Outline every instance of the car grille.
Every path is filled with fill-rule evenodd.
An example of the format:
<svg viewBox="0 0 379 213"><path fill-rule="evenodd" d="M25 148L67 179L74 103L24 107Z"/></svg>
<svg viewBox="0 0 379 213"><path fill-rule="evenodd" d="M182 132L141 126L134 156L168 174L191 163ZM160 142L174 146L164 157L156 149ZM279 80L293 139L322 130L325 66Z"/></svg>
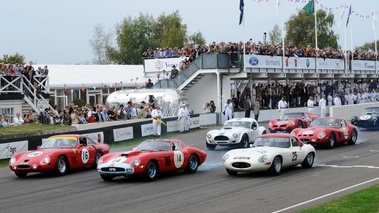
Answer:
<svg viewBox="0 0 379 213"><path fill-rule="evenodd" d="M373 122L371 121L366 120L368 121L361 121L363 120L359 121L354 125L361 127L374 127L373 124Z"/></svg>
<svg viewBox="0 0 379 213"><path fill-rule="evenodd" d="M124 172L125 170L124 168L116 167L109 167L105 168L101 168L101 171L106 172Z"/></svg>
<svg viewBox="0 0 379 213"><path fill-rule="evenodd" d="M226 136L216 136L214 139L217 141L227 141L230 139Z"/></svg>
<svg viewBox="0 0 379 213"><path fill-rule="evenodd" d="M241 162L235 162L237 163L233 163L232 166L235 168L249 168L251 165L249 163Z"/></svg>
<svg viewBox="0 0 379 213"><path fill-rule="evenodd" d="M301 142L308 144L306 143L310 143L311 140L309 139L305 139L303 138L299 140L303 141Z"/></svg>
<svg viewBox="0 0 379 213"><path fill-rule="evenodd" d="M22 169L29 169L32 167L29 165L18 165L17 168Z"/></svg>
<svg viewBox="0 0 379 213"><path fill-rule="evenodd" d="M281 124L283 125L273 125L274 128L282 128L288 126L285 124Z"/></svg>

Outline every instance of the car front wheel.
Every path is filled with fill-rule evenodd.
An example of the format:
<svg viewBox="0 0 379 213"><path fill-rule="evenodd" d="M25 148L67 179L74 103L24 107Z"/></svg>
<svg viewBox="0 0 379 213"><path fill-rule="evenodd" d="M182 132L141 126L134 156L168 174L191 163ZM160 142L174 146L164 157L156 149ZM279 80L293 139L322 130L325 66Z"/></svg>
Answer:
<svg viewBox="0 0 379 213"><path fill-rule="evenodd" d="M145 181L152 181L156 178L158 171L157 166L153 161L149 161L144 172L143 172L142 176Z"/></svg>
<svg viewBox="0 0 379 213"><path fill-rule="evenodd" d="M282 162L280 157L276 156L273 161L271 167L269 169L269 173L274 176L279 175L281 173L282 167Z"/></svg>
<svg viewBox="0 0 379 213"><path fill-rule="evenodd" d="M114 177L113 175L103 174L100 175L103 180L106 181L112 181Z"/></svg>
<svg viewBox="0 0 379 213"><path fill-rule="evenodd" d="M248 148L249 146L249 140L247 135L243 135L243 136L240 142L240 147L243 148Z"/></svg>
<svg viewBox="0 0 379 213"><path fill-rule="evenodd" d="M327 146L330 150L331 149L335 146L336 140L334 133L331 133L329 137L329 142L328 140Z"/></svg>
<svg viewBox="0 0 379 213"><path fill-rule="evenodd" d="M210 144L206 142L206 146L209 151L214 151L217 145Z"/></svg>
<svg viewBox="0 0 379 213"><path fill-rule="evenodd" d="M233 176L237 175L238 172L237 171L233 171L228 169L226 169L226 171L229 175Z"/></svg>
<svg viewBox="0 0 379 213"><path fill-rule="evenodd" d="M61 176L66 174L68 169L68 165L66 159L62 156L61 156L57 159L56 164L54 170L54 172L56 175L60 175Z"/></svg>
<svg viewBox="0 0 379 213"><path fill-rule="evenodd" d="M22 172L19 171L15 172L15 175L18 177L23 178L27 176L28 172Z"/></svg>

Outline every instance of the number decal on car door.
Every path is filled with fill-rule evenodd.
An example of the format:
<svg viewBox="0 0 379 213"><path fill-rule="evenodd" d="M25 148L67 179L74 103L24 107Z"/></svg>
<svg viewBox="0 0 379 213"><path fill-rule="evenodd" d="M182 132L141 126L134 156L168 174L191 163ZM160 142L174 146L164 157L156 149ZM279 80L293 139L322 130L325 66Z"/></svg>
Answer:
<svg viewBox="0 0 379 213"><path fill-rule="evenodd" d="M89 155L90 155L88 150L84 148L83 150L82 148L82 152L81 159L82 157L82 161L85 165L87 163L89 159Z"/></svg>
<svg viewBox="0 0 379 213"><path fill-rule="evenodd" d="M176 168L180 168L183 164L184 159L184 155L183 152L179 151L174 151L174 163Z"/></svg>

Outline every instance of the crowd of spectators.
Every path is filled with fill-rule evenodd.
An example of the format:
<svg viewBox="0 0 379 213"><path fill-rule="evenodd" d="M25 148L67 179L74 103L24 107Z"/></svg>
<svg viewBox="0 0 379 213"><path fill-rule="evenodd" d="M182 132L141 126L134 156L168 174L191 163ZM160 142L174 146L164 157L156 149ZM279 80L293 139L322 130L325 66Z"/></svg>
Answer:
<svg viewBox="0 0 379 213"><path fill-rule="evenodd" d="M348 81L343 80L339 83L338 81L331 82L325 81L319 84L299 82L294 82L291 84L280 83L262 84L255 84L251 89L247 87L243 90L237 90L236 95L232 97L234 104L235 110L242 110L244 101L246 96L251 96L253 100L256 99L260 101L261 109L277 109L278 103L283 97L288 101L289 107L302 107L307 106L307 101L309 97L313 97L316 105L317 105L324 94L327 99L327 105L331 106L334 105L344 105L374 102L379 102L379 83L378 79L374 80L370 80L360 79L362 80ZM339 101L335 103L336 98L341 100Z"/></svg>
<svg viewBox="0 0 379 213"><path fill-rule="evenodd" d="M203 53L220 53L235 54L233 53L243 54L243 42L220 42L219 43L213 42L208 45L186 45L182 47L177 47L155 48L157 49L150 48L143 52L142 56L147 59L158 58L165 58L180 57L187 58L192 57L193 60ZM288 57L295 55L299 57L314 57L318 56L322 58L343 59L345 56L345 52L347 58L355 60L379 60L379 56L373 52L361 50L344 50L332 48L317 49L308 45L305 47L298 47L289 45L285 45L284 50L284 55ZM250 40L245 43L245 54L267 55L276 56L283 56L283 50L282 45L273 45L264 43L260 41L256 42Z"/></svg>

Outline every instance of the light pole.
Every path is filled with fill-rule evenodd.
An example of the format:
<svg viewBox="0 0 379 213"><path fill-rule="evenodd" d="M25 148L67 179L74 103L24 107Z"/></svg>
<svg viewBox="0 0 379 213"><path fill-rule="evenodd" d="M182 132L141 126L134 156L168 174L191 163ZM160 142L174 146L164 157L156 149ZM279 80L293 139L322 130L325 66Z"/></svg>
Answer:
<svg viewBox="0 0 379 213"><path fill-rule="evenodd" d="M268 33L264 32L264 44L267 45L266 40L267 34Z"/></svg>

